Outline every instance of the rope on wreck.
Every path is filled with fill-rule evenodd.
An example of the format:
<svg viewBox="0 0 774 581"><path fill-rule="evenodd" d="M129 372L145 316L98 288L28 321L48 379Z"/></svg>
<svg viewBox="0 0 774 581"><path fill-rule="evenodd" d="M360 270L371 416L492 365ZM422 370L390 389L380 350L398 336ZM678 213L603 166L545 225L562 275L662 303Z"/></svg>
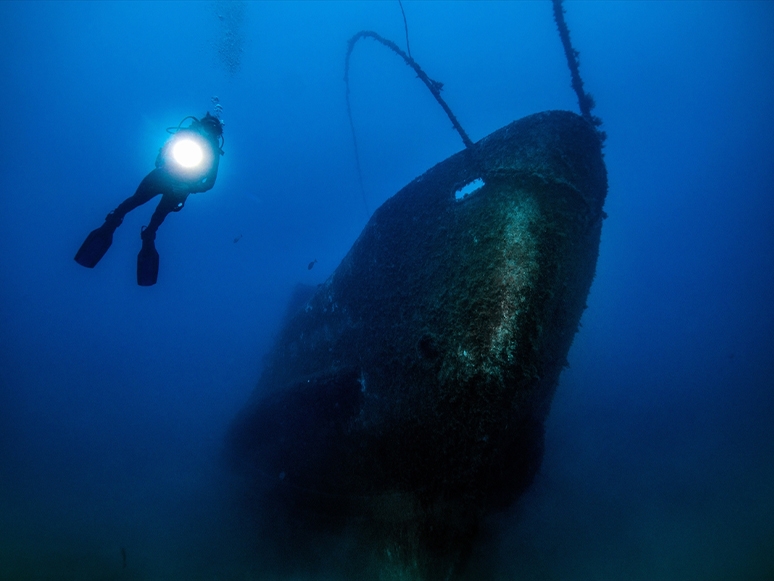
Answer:
<svg viewBox="0 0 774 581"><path fill-rule="evenodd" d="M350 58L356 43L362 38L371 38L390 49L403 59L406 64L412 68L427 87L444 110L451 121L454 128L459 134L466 148L472 147L473 143L449 107L440 94L444 84L430 78L410 55L403 51L393 42L373 31L365 30L359 32L349 39L347 49L345 61L345 73L344 78L346 86L346 98L347 112L353 139L358 176L364 203L368 212L368 206L366 201L356 135L351 109L349 75L350 63ZM407 44L408 49L408 30L406 24Z"/></svg>
<svg viewBox="0 0 774 581"><path fill-rule="evenodd" d="M467 148L472 147L473 143L468 136L449 107L441 96L440 92L443 87L443 83L431 79L421 68L415 60L403 51L393 42L384 38L374 31L359 31L348 42L348 46L345 63L345 82L347 86L346 92L348 109L351 118L351 110L349 96L350 92L349 87L349 65L352 52L357 41L363 38L371 38L379 42L390 49L401 57L405 61L407 65L414 69L418 76L425 84L446 113Z"/></svg>
<svg viewBox="0 0 774 581"><path fill-rule="evenodd" d="M405 34L406 38L406 43L408 56L411 57L410 45L409 40L409 35L407 21L404 9L401 0L398 0L402 15L404 23Z"/></svg>
<svg viewBox="0 0 774 581"><path fill-rule="evenodd" d="M602 120L591 112L595 105L592 95L584 91L583 82L580 76L579 69L579 52L573 48L570 39L570 34L564 18L565 11L563 5L563 0L552 0L554 17L557 26L571 74L572 83L571 84L577 96L582 117L592 125L596 130L601 142L605 141L606 133L598 128L602 125Z"/></svg>

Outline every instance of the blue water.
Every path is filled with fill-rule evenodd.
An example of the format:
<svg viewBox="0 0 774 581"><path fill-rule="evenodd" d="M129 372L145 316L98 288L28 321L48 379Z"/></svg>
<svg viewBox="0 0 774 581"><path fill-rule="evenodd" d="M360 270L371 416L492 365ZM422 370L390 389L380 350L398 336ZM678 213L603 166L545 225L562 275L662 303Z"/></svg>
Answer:
<svg viewBox="0 0 774 581"><path fill-rule="evenodd" d="M263 579L260 547L233 501L221 454L225 429L254 387L291 291L297 283L318 284L331 275L375 208L408 182L463 146L431 95L397 57L372 41L361 41L351 60L352 101L366 197L360 193L345 105L343 74L347 38L370 28L406 47L398 2L228 4L203 2L141 3L1 2L0 7L1 140L0 164L0 580L72 580ZM549 417L544 465L529 493L496 523L499 534L486 540L474 565L494 579L773 579L774 568L774 4L749 2L568 3L567 18L585 82L608 135L605 150L610 186L597 275ZM578 110L549 3L404 2L413 57L443 86L446 99L474 141L522 116L548 109ZM170 125L212 109L215 95L223 106L225 151L215 189L190 197L183 212L168 217L156 238L162 263L157 286L142 289L134 281L140 227L148 222L155 200L127 215L108 254L93 271L72 261L81 241L149 172Z"/></svg>

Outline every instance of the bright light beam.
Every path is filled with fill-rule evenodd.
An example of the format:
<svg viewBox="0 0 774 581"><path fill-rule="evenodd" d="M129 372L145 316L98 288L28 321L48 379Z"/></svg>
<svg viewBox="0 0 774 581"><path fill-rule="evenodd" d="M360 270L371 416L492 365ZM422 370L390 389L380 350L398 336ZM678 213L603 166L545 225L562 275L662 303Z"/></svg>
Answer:
<svg viewBox="0 0 774 581"><path fill-rule="evenodd" d="M190 139L181 139L174 144L172 154L175 161L181 166L185 168L193 168L197 166L202 162L203 156L203 152L200 146L194 141Z"/></svg>

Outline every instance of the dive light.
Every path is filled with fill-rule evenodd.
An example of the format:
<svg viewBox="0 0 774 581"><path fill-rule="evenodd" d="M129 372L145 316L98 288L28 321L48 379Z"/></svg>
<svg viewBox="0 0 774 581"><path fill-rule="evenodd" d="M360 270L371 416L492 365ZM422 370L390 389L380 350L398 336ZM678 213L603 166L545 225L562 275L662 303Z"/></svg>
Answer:
<svg viewBox="0 0 774 581"><path fill-rule="evenodd" d="M202 179L210 172L214 159L214 153L211 144L196 132L183 130L172 136L164 150L165 166L167 170L177 178L185 181Z"/></svg>
<svg viewBox="0 0 774 581"><path fill-rule="evenodd" d="M175 161L181 166L185 168L194 168L202 162L203 154L201 147L196 142L191 139L184 138L179 140L173 145L172 154Z"/></svg>

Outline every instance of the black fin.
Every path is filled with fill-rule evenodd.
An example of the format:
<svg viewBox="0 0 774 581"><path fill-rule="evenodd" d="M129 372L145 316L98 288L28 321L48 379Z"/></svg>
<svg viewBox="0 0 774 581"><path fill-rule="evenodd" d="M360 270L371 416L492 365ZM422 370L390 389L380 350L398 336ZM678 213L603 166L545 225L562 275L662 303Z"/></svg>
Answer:
<svg viewBox="0 0 774 581"><path fill-rule="evenodd" d="M151 286L156 284L157 280L159 265L159 255L155 248L153 240L143 241L142 248L138 255L137 268L137 283L141 286Z"/></svg>
<svg viewBox="0 0 774 581"><path fill-rule="evenodd" d="M85 267L93 269L102 258L110 247L112 243L115 227L106 223L91 232L81 246L74 258L76 262Z"/></svg>

